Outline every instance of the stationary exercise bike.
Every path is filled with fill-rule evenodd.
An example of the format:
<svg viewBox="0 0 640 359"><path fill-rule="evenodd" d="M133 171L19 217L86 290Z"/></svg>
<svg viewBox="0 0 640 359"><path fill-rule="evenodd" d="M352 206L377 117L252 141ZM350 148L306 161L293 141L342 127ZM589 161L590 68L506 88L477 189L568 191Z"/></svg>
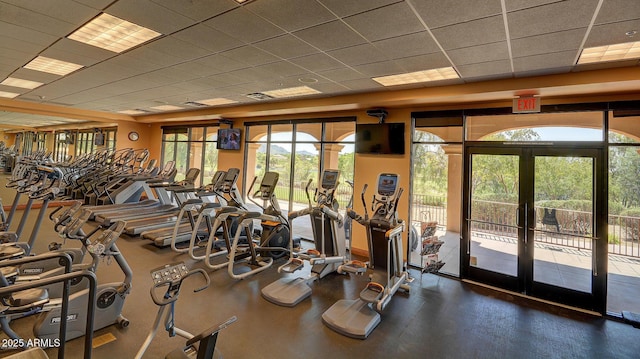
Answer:
<svg viewBox="0 0 640 359"><path fill-rule="evenodd" d="M312 226L315 248L297 253L293 253L293 240L289 241L290 255L289 260L278 268L278 272L292 273L303 268L305 259L311 264L311 274L306 278L300 277L294 278L286 277L272 283L262 289L262 297L275 304L289 307L294 306L311 295L310 284L316 280L336 271L346 260L346 248L345 231L343 227L343 218L338 212L338 203L334 196L338 184L339 172L335 170L324 170L321 177L320 186L316 189L314 198L315 206L311 202L309 192L310 180L305 189L309 204L308 208L290 212L288 216L290 222L299 217L309 215Z"/></svg>
<svg viewBox="0 0 640 359"><path fill-rule="evenodd" d="M152 299L159 309L154 322L154 326L135 356L136 359L141 359L155 336L162 322L170 337L177 335L187 339L186 346L170 352L166 357L170 359L187 358L209 359L213 357L214 353L219 354L215 349L217 338L219 331L225 328L238 319L234 316L223 322L209 328L196 336L175 326L175 304L178 299L181 286L184 280L196 274L201 275L207 283L193 292L199 292L207 288L211 282L205 270L199 269L189 270L183 262L161 266L151 271L153 282L150 292ZM157 288L167 287L164 295L158 295ZM196 348L195 343L199 343Z"/></svg>
<svg viewBox="0 0 640 359"><path fill-rule="evenodd" d="M366 264L369 281L356 300L340 300L322 314L322 320L330 328L346 336L362 339L366 339L380 322L380 314L389 303L394 294L400 289L409 292L410 288L408 283L412 280L407 271L403 257L402 234L406 224L398 218L397 208L398 202L403 191L398 185L400 177L396 174L383 173L378 176L377 189L371 203L372 217L369 218L365 196L367 185L364 186L361 196L365 211L364 218L350 209L347 214L366 228L369 254L369 260ZM353 261L340 266L339 272L362 274L361 262Z"/></svg>
<svg viewBox="0 0 640 359"><path fill-rule="evenodd" d="M94 323L94 329L97 330L116 323L120 328L128 327L129 321L121 315L126 297L130 292L133 272L115 243L123 231L126 223L118 220L108 228L102 231L96 231L87 236L77 235L69 236L70 239L80 240L92 258L92 264L95 268L103 257L114 258L125 276L124 281L101 284L97 286L97 308ZM67 340L76 338L85 334L84 319L87 315L86 306L86 297L89 290L82 290L71 295L69 299L69 308L67 332ZM34 324L34 333L38 338L47 339L56 339L58 334L60 321L60 308L55 309L41 313ZM76 226L90 216L82 215L77 223L70 223L69 226Z"/></svg>

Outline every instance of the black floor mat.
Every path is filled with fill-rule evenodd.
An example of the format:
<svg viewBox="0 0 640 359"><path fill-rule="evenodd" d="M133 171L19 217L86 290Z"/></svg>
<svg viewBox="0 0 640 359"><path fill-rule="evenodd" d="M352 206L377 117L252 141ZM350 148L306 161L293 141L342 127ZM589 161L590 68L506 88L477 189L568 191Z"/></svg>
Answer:
<svg viewBox="0 0 640 359"><path fill-rule="evenodd" d="M623 311L622 314L623 317L625 322L630 324L634 327L640 329L640 314L632 312L627 311Z"/></svg>

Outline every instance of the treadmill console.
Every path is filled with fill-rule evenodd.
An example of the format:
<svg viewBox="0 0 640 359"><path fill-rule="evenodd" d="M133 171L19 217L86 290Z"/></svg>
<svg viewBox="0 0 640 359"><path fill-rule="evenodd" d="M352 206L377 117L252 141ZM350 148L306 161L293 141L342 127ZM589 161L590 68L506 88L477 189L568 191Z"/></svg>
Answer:
<svg viewBox="0 0 640 359"><path fill-rule="evenodd" d="M221 188L222 192L226 193L230 193L236 183L239 176L240 170L237 168L229 168L226 173L222 180Z"/></svg>
<svg viewBox="0 0 640 359"><path fill-rule="evenodd" d="M277 184L280 175L276 172L266 172L261 182L260 188L260 192L261 198L266 199L270 199L274 191Z"/></svg>

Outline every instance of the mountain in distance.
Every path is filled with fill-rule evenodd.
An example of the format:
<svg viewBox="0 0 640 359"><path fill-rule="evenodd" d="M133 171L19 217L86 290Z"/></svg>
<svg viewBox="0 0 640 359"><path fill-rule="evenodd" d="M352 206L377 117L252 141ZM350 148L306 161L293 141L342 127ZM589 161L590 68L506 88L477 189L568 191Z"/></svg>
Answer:
<svg viewBox="0 0 640 359"><path fill-rule="evenodd" d="M271 145L270 155L281 155L288 154L291 152L286 149L280 146L273 144L275 145ZM316 154L308 152L309 151L297 151L296 153L297 155L316 156ZM257 152L262 153L266 153L266 144L263 144L258 148Z"/></svg>

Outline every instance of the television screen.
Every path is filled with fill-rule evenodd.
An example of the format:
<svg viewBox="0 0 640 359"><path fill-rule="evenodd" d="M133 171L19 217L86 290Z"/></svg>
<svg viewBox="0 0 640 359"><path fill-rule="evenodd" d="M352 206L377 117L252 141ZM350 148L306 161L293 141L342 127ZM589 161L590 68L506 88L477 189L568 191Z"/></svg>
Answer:
<svg viewBox="0 0 640 359"><path fill-rule="evenodd" d="M356 124L355 149L355 153L368 154L404 154L405 150L404 129L404 123L385 123L381 124Z"/></svg>
<svg viewBox="0 0 640 359"><path fill-rule="evenodd" d="M229 128L231 129L218 129L217 146L218 149L233 150L240 150L241 134L241 129Z"/></svg>

